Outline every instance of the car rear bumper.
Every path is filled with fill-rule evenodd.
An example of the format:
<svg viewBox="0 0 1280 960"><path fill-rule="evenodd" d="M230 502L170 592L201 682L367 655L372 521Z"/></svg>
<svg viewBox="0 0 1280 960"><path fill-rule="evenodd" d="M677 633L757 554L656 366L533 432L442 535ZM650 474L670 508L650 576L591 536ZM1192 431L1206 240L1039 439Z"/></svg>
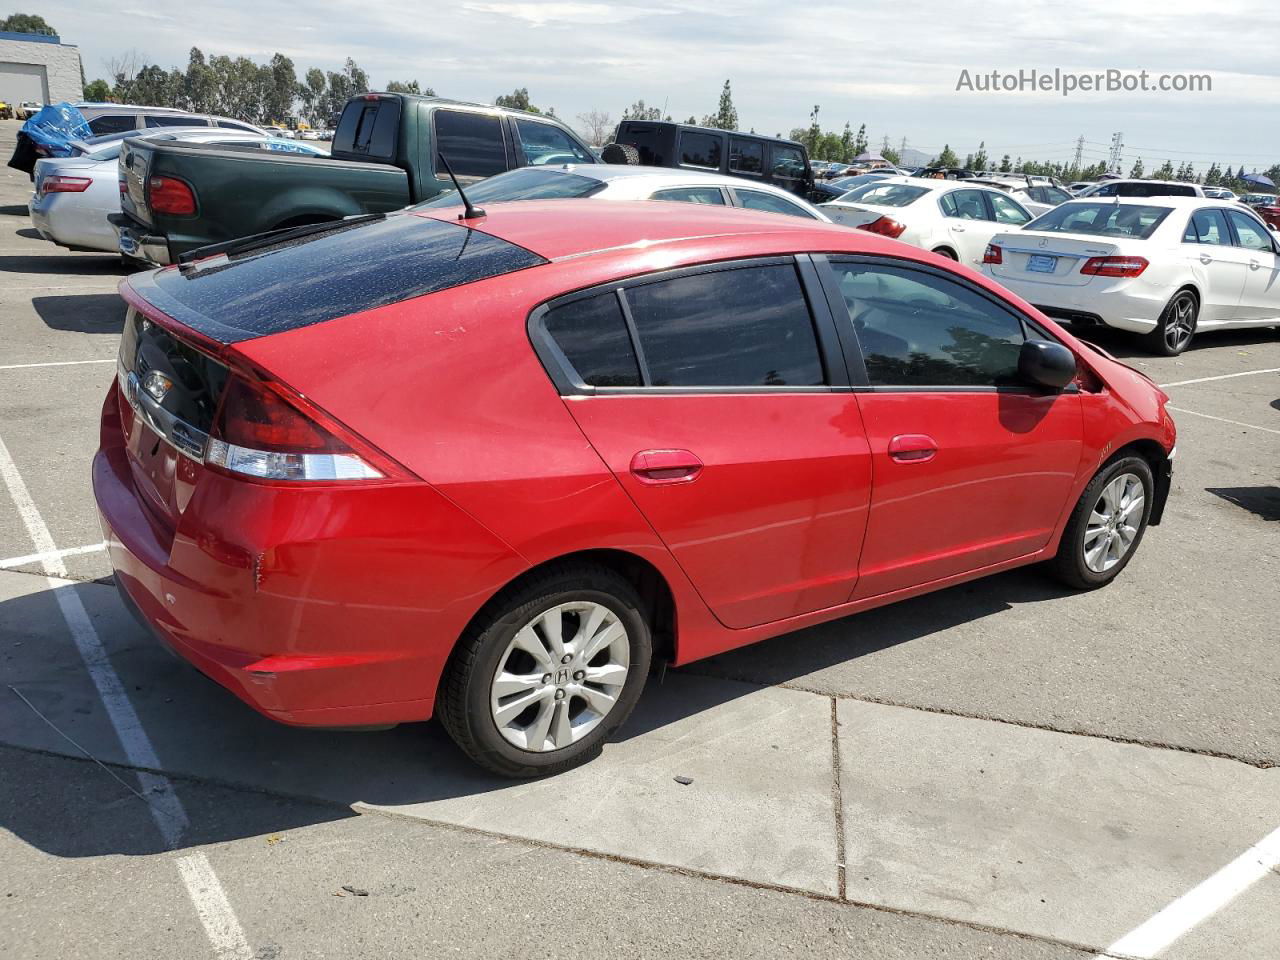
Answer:
<svg viewBox="0 0 1280 960"><path fill-rule="evenodd" d="M1154 329L1169 299L1170 292L1121 280L1105 288L1096 288L1094 283L1083 285L1051 284L995 275L988 270L987 274L1052 318L1085 325L1102 325L1138 334L1148 333Z"/></svg>
<svg viewBox="0 0 1280 960"><path fill-rule="evenodd" d="M167 238L150 233L141 225L122 214L112 214L107 218L116 231L118 242L118 250L124 256L162 266L168 265L173 262Z"/></svg>

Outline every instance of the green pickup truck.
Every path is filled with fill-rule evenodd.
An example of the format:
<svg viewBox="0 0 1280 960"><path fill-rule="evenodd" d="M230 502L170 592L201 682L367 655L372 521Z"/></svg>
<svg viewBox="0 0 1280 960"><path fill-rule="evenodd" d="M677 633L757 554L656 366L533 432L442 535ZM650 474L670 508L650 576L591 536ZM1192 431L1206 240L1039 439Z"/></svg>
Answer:
<svg viewBox="0 0 1280 960"><path fill-rule="evenodd" d="M330 157L217 147L180 141L126 140L120 153L121 213L109 216L118 233L121 255L158 264L174 263L186 251L269 231L337 220L354 215L385 212L430 199L453 187L439 157L441 153L463 184L526 165L597 162L580 138L555 118L496 107L402 94L370 93L348 100L337 126Z"/></svg>

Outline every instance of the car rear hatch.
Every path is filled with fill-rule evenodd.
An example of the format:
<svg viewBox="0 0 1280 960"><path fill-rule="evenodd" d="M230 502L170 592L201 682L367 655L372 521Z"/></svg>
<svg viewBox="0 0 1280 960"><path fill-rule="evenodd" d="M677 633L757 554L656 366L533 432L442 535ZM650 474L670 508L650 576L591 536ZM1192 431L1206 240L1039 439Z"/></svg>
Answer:
<svg viewBox="0 0 1280 960"><path fill-rule="evenodd" d="M1089 259L1114 255L1118 245L1083 236L1053 233L1018 232L998 235L992 239L991 245L1000 249L1000 262L996 263L987 258L987 266L993 276L1001 280L1013 280L1063 286L1080 286L1089 284L1095 277L1081 272L1081 267Z"/></svg>
<svg viewBox="0 0 1280 960"><path fill-rule="evenodd" d="M118 403L133 486L161 531L170 538L208 467L261 480L344 481L389 475L376 450L370 456L358 439L288 388L288 371L261 371L237 348L240 344L547 262L529 250L452 222L403 214L336 224L320 233L280 240L267 239L231 255L219 254L184 265L130 276L120 286L129 307L117 363Z"/></svg>

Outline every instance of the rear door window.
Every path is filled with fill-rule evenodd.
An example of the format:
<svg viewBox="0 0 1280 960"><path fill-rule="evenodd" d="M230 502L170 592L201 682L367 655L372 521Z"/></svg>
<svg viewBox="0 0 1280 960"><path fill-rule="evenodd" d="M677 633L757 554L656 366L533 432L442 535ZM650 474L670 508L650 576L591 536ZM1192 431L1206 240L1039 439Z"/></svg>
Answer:
<svg viewBox="0 0 1280 960"><path fill-rule="evenodd" d="M1231 245L1231 236L1222 210L1214 209L1203 209L1195 212L1190 219L1183 238L1183 242L1213 245Z"/></svg>
<svg viewBox="0 0 1280 960"><path fill-rule="evenodd" d="M133 114L104 114L89 120L89 126L93 133L99 136L109 134L126 132L138 128L138 116Z"/></svg>
<svg viewBox="0 0 1280 960"><path fill-rule="evenodd" d="M764 148L761 142L730 137L729 170L735 173L743 174L762 175L764 167Z"/></svg>
<svg viewBox="0 0 1280 960"><path fill-rule="evenodd" d="M716 205L725 205L724 197L720 188L712 186L701 186L697 187L683 187L669 188L657 191L652 194L650 199L654 200Z"/></svg>
<svg viewBox="0 0 1280 960"><path fill-rule="evenodd" d="M506 171L507 165L501 120L499 116L451 110L439 109L433 113L436 150L444 155L454 173L460 177L487 177ZM448 175L437 161L437 179L448 181Z"/></svg>
<svg viewBox="0 0 1280 960"><path fill-rule="evenodd" d="M577 163L595 163L595 158L576 143L561 129L548 123L518 118L514 122L526 165L536 165Z"/></svg>
<svg viewBox="0 0 1280 960"><path fill-rule="evenodd" d="M998 193L986 193L991 204L996 221L1003 224L1020 225L1030 222L1033 218L1020 204L1010 198Z"/></svg>
<svg viewBox="0 0 1280 960"><path fill-rule="evenodd" d="M947 215L961 219L982 220L990 219L987 213L982 191L976 190L955 190L942 198L943 210Z"/></svg>
<svg viewBox="0 0 1280 960"><path fill-rule="evenodd" d="M787 263L747 267L681 276L627 288L625 293L640 346L648 386L676 386L776 387L821 385L826 382L812 319L795 266Z"/></svg>
<svg viewBox="0 0 1280 960"><path fill-rule="evenodd" d="M576 373L581 383L591 386L608 387L639 386L641 382L638 364L617 295L611 292L564 303L549 310L544 320L545 329Z"/></svg>
<svg viewBox="0 0 1280 960"><path fill-rule="evenodd" d="M716 135L685 131L681 133L679 147L681 164L684 165L716 170L720 168L722 149L722 138Z"/></svg>

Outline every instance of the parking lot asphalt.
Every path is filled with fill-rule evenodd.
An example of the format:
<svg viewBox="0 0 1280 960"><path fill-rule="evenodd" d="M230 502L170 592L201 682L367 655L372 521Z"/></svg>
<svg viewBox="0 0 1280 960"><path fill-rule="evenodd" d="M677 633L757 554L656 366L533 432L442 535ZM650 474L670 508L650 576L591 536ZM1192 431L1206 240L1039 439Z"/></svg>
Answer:
<svg viewBox="0 0 1280 960"><path fill-rule="evenodd" d="M1274 871L1200 916L1182 898L1280 827L1280 596L1280 338L1274 330L1203 335L1180 359L1146 358L1120 336L1097 338L1168 388L1180 434L1170 507L1121 578L1103 591L1076 595L1025 569L799 632L653 678L636 714L595 763L533 784L498 781L474 771L433 722L377 733L312 732L273 725L157 647L127 615L110 586L87 473L124 312L113 290L124 271L113 256L68 253L38 239L26 218L27 177L5 168L0 189L0 740L0 955L78 957L556 956L587 950L625 956L1092 957L1119 943L1123 954L1175 958L1273 958L1280 877ZM0 155L8 156L17 124L0 121ZM66 556L23 560L51 545Z"/></svg>

